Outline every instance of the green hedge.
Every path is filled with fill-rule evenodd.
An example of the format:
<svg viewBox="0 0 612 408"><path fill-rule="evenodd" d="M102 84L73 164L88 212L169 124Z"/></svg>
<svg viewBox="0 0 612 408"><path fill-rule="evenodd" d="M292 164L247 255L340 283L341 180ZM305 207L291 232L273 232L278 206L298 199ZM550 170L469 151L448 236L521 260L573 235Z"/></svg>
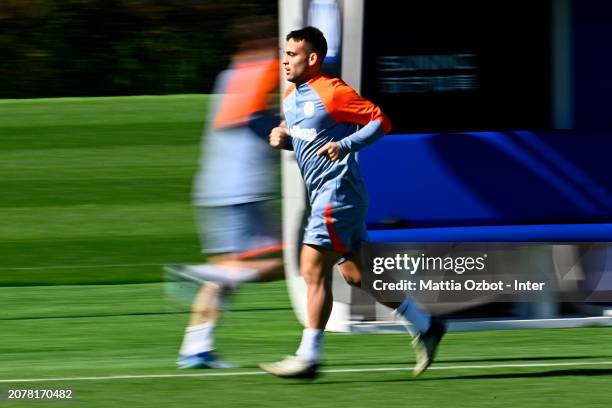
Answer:
<svg viewBox="0 0 612 408"><path fill-rule="evenodd" d="M210 91L216 73L226 65L237 44L231 37L229 27L242 16L276 15L277 2L268 0L225 0L221 1L203 0L1 0L0 8L0 98L22 98L68 96L105 96L151 94L206 93Z"/></svg>

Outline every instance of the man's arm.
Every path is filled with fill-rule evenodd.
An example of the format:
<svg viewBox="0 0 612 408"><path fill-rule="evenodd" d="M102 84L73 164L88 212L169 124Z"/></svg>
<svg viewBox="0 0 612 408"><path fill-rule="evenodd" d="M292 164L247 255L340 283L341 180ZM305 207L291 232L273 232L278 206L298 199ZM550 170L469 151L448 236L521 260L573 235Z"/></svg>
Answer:
<svg viewBox="0 0 612 408"><path fill-rule="evenodd" d="M378 106L357 94L352 88L345 84L341 84L335 89L332 102L331 116L338 122L345 122L358 124L363 126L361 129L349 136L337 142L329 142L316 153L327 156L331 160L336 160L342 156L350 152L355 152L383 137L391 128L391 123Z"/></svg>
<svg viewBox="0 0 612 408"><path fill-rule="evenodd" d="M344 153L355 152L378 140L383 137L385 133L382 122L374 120L370 122L359 130L351 135L343 139L338 142L340 148Z"/></svg>
<svg viewBox="0 0 612 408"><path fill-rule="evenodd" d="M286 126L286 122L284 120L280 125L272 129L269 135L269 143L271 147L278 149L290 150L294 150L293 146L292 139Z"/></svg>

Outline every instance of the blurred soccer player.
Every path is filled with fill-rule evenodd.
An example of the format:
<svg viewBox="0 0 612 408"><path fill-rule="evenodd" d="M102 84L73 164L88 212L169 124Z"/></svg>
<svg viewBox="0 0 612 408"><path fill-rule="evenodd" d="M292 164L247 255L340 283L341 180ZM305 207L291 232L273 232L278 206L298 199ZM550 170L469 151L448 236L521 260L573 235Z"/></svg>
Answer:
<svg viewBox="0 0 612 408"><path fill-rule="evenodd" d="M355 152L383 137L391 129L391 124L380 108L360 96L340 79L328 76L321 72L321 66L327 50L326 40L318 29L310 27L288 33L282 63L287 80L293 83L284 95L283 108L287 125L274 128L269 136L271 147L295 150L297 162L305 182L311 207L311 213L306 226L300 260L300 269L307 286L307 319L301 342L296 354L276 363L260 364L264 370L281 377L314 377L320 362L324 332L332 307L332 268L336 264L348 283L359 287L361 283L360 256L361 243L366 239L365 221L368 203L366 187L359 173ZM417 363L414 370L415 375L422 373L432 362L438 345L446 329L445 324L433 318L407 297L403 303L384 303L413 324L419 333L414 341L417 351ZM358 124L364 127L357 131Z"/></svg>
<svg viewBox="0 0 612 408"><path fill-rule="evenodd" d="M214 346L214 328L220 316L220 304L232 289L243 283L275 280L283 277L279 228L277 228L278 212L271 209L272 199L277 188L275 184L278 160L278 155L270 151L267 138L269 131L278 121L275 107L271 103L275 98L279 83L279 68L277 38L269 36L274 32L273 20L258 18L244 22L236 33L241 37L240 51L232 58L230 67L217 77L213 96L209 108L209 122L203 134L200 168L194 180L193 193L195 212L202 245L202 252L208 255L208 264L187 266L174 265L166 268L171 274L204 283L192 306L191 318L185 333L177 362L178 368L227 368L232 366L219 359Z"/></svg>

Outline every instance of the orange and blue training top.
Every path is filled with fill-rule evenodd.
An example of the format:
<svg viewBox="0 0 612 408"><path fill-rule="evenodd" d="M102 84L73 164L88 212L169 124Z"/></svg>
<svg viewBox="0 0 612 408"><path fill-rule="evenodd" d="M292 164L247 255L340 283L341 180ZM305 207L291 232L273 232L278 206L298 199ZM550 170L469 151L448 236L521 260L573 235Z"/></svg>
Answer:
<svg viewBox="0 0 612 408"><path fill-rule="evenodd" d="M316 211L330 207L335 209L367 207L368 202L365 184L360 174L355 155L357 151L383 137L391 128L391 123L378 106L363 97L340 79L321 74L298 86L292 85L285 93L283 109L297 162L305 182L311 207ZM330 141L338 142L342 152L339 160L333 161L323 156L317 156L317 151ZM359 131L357 126L363 126Z"/></svg>
<svg viewBox="0 0 612 408"><path fill-rule="evenodd" d="M193 189L193 203L200 206L225 206L249 203L272 199L276 190L275 179L269 175L274 173L279 156L269 148L268 137L270 130L278 121L277 109L273 101L278 100L279 71L278 50L274 47L269 49L252 50L235 55L229 67L218 75L215 81L214 91L209 100L206 126L203 132L199 170L194 180Z"/></svg>

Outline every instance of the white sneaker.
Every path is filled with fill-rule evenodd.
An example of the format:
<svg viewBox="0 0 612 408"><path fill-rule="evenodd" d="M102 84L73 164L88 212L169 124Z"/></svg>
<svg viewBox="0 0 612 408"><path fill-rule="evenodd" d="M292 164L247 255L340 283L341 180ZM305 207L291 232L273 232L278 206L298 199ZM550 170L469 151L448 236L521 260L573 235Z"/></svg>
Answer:
<svg viewBox="0 0 612 408"><path fill-rule="evenodd" d="M416 356L417 360L413 372L415 377L423 373L432 363L435 357L439 343L446 332L446 324L437 319L433 318L430 327L427 332L420 334L413 340L413 344L416 350Z"/></svg>
<svg viewBox="0 0 612 408"><path fill-rule="evenodd" d="M314 364L305 360L298 356L288 356L281 361L273 363L261 363L260 366L264 371L276 376L286 378L293 378L314 379L317 375L317 370L320 364Z"/></svg>

